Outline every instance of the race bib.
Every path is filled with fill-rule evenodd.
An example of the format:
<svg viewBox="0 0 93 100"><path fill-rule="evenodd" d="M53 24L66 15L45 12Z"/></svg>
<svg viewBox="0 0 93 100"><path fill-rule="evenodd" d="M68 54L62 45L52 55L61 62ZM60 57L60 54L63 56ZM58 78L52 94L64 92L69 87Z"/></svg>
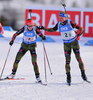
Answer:
<svg viewBox="0 0 93 100"><path fill-rule="evenodd" d="M71 37L71 32L65 32L63 33L62 31L62 36L65 37Z"/></svg>
<svg viewBox="0 0 93 100"><path fill-rule="evenodd" d="M24 37L24 40L30 42L34 41L35 39L35 37Z"/></svg>

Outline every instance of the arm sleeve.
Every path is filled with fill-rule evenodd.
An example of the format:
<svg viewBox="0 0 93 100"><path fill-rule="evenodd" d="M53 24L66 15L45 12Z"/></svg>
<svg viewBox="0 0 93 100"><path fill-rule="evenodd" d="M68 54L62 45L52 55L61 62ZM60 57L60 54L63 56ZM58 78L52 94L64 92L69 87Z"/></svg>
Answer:
<svg viewBox="0 0 93 100"><path fill-rule="evenodd" d="M23 27L16 32L17 34L18 35L24 32L25 28L25 26Z"/></svg>
<svg viewBox="0 0 93 100"><path fill-rule="evenodd" d="M80 34L81 36L84 30L84 28L74 22L75 21L70 21L72 27L78 29L76 34L80 36Z"/></svg>
<svg viewBox="0 0 93 100"><path fill-rule="evenodd" d="M53 32L57 30L58 30L58 23L52 28L46 28L45 30L49 32Z"/></svg>
<svg viewBox="0 0 93 100"><path fill-rule="evenodd" d="M16 37L17 36L23 32L24 32L24 27L23 27L15 33L12 37L12 41L14 41Z"/></svg>

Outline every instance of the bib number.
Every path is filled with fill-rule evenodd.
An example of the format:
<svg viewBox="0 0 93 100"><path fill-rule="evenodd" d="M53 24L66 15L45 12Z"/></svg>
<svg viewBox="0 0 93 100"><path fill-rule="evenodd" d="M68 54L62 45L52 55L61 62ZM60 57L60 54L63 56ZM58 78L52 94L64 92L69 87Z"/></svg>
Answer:
<svg viewBox="0 0 93 100"><path fill-rule="evenodd" d="M69 33L62 33L62 36L65 37L71 37L71 32L67 32Z"/></svg>
<svg viewBox="0 0 93 100"><path fill-rule="evenodd" d="M25 40L29 42L36 40L35 39L35 37L25 37Z"/></svg>

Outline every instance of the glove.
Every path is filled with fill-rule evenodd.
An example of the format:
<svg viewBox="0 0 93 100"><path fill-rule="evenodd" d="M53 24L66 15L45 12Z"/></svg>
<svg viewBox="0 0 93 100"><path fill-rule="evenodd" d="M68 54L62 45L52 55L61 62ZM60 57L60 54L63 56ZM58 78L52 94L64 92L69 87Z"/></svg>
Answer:
<svg viewBox="0 0 93 100"><path fill-rule="evenodd" d="M46 40L46 36L44 36L40 37L44 40Z"/></svg>
<svg viewBox="0 0 93 100"><path fill-rule="evenodd" d="M8 42L10 43L8 44L12 46L14 42L14 41L10 40L12 41Z"/></svg>
<svg viewBox="0 0 93 100"><path fill-rule="evenodd" d="M46 28L44 26L40 26L37 28L45 30Z"/></svg>
<svg viewBox="0 0 93 100"><path fill-rule="evenodd" d="M78 34L76 40L80 40L80 36Z"/></svg>

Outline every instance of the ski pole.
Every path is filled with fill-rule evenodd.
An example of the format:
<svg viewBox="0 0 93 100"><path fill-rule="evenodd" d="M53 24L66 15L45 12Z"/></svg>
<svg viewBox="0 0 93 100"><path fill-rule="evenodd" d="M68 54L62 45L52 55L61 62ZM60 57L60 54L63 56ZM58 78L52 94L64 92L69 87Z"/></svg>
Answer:
<svg viewBox="0 0 93 100"><path fill-rule="evenodd" d="M47 82L47 78L46 71L46 63L45 56L45 52L43 48L44 58L44 63L45 75L45 82Z"/></svg>
<svg viewBox="0 0 93 100"><path fill-rule="evenodd" d="M10 45L7 55L3 68L1 73L0 78L1 79L3 72L5 68L6 63L10 52L11 47Z"/></svg>
<svg viewBox="0 0 93 100"><path fill-rule="evenodd" d="M66 5L61 3L64 8L64 9L66 13L67 19L69 19L66 9Z"/></svg>
<svg viewBox="0 0 93 100"><path fill-rule="evenodd" d="M32 18L31 14L32 10L32 9L29 9L30 15L31 20Z"/></svg>
<svg viewBox="0 0 93 100"><path fill-rule="evenodd" d="M52 75L51 67L50 66L47 54L44 44L44 41L42 39L43 47L44 51L46 56L49 68L51 75Z"/></svg>
<svg viewBox="0 0 93 100"><path fill-rule="evenodd" d="M10 40L4 37L3 39L7 41L11 41ZM19 42L15 42L15 43L20 44Z"/></svg>
<svg viewBox="0 0 93 100"><path fill-rule="evenodd" d="M80 41L84 42L89 45L92 46L93 46L93 45L85 41L80 39Z"/></svg>

